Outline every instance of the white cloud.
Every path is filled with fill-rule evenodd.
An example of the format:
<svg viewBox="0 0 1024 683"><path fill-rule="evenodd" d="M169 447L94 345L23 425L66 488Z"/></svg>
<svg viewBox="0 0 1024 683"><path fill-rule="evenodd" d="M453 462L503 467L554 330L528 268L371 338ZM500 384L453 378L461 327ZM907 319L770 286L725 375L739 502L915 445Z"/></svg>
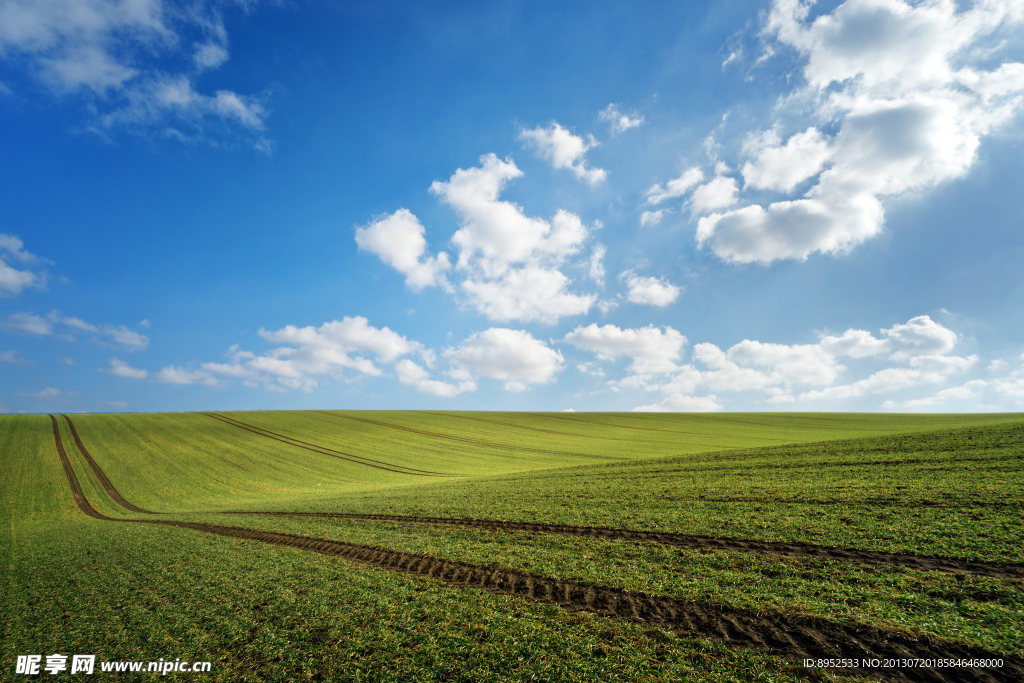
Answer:
<svg viewBox="0 0 1024 683"><path fill-rule="evenodd" d="M667 373L677 370L681 352L686 343L686 337L671 327L659 328L652 326L641 328L620 328L612 324L601 326L593 323L585 327L578 327L564 337L564 341L577 347L593 352L602 360L611 360L624 356L633 359L628 369L631 373L639 375ZM587 363L581 371L593 373L592 367Z"/></svg>
<svg viewBox="0 0 1024 683"><path fill-rule="evenodd" d="M644 117L634 112L622 113L614 103L610 103L606 108L599 113L599 119L608 124L612 135L616 135L633 128L638 127L644 123Z"/></svg>
<svg viewBox="0 0 1024 683"><path fill-rule="evenodd" d="M673 285L664 278L648 277L641 277L630 270L622 273L620 277L626 280L628 291L627 299L633 303L664 307L674 302L682 291L681 287Z"/></svg>
<svg viewBox="0 0 1024 683"><path fill-rule="evenodd" d="M507 391L523 391L531 384L546 383L552 381L555 375L562 369L564 360L562 355L525 331L502 328L492 328L472 335L455 348L446 350L443 355L451 361L480 375L503 381Z"/></svg>
<svg viewBox="0 0 1024 683"><path fill-rule="evenodd" d="M394 332L387 327L377 328L369 324L366 318L358 316L327 322L317 327L288 325L280 329L271 331L260 328L259 336L272 343L281 345L260 355L241 349L236 345L229 349L229 363L208 362L201 364L201 370L189 373L173 368L163 381L172 381L176 378L191 379L193 383L210 378L214 375L240 379L247 385L275 389L289 388L310 391L318 386L322 377L341 379L347 371L370 376L381 376L385 373L368 355L374 356L379 363L391 363L406 355L418 353L429 361L433 355L420 344Z"/></svg>
<svg viewBox="0 0 1024 683"><path fill-rule="evenodd" d="M603 182L607 176L607 172L599 168L587 168L585 157L586 152L599 144L591 135L588 141L572 133L555 122L546 128L540 127L530 130L521 130L519 137L533 147L538 157L548 160L554 168L571 170L577 178L593 185Z"/></svg>
<svg viewBox="0 0 1024 683"><path fill-rule="evenodd" d="M400 381L404 384L413 385L418 391L442 397L452 397L467 391L472 391L476 389L475 383L470 380L464 380L456 384L430 379L429 374L425 369L409 359L403 359L394 364Z"/></svg>
<svg viewBox="0 0 1024 683"><path fill-rule="evenodd" d="M185 369L170 365L157 372L155 376L158 382L180 385L192 385L196 384L210 386L218 385L217 379L208 372L201 370L190 371Z"/></svg>
<svg viewBox="0 0 1024 683"><path fill-rule="evenodd" d="M588 229L575 214L560 209L550 221L526 216L518 205L498 199L507 180L523 175L511 160L501 161L493 153L481 157L480 167L457 170L447 182L434 181L430 190L454 209L460 220L460 227L451 240L459 250L457 268L465 277L459 287L473 307L494 320L511 320L555 322L562 316L585 314L598 298L593 294L576 294L568 291L571 281L560 269L567 259L579 253L588 236Z"/></svg>
<svg viewBox="0 0 1024 683"><path fill-rule="evenodd" d="M722 410L723 406L718 401L717 397L713 395L703 396L689 396L681 394L672 394L659 403L640 406L633 409L634 412L712 412Z"/></svg>
<svg viewBox="0 0 1024 683"><path fill-rule="evenodd" d="M210 95L198 94L193 87L200 72L220 66L228 59L227 36L221 15L222 3L199 3L185 7L158 0L6 0L0 3L0 55L50 86L56 94L90 95L88 109L99 112L97 130L123 126L159 130L165 126L186 124L202 138L208 123L235 124L248 131L262 130L266 112L258 98L246 97L225 89ZM258 139L257 146L267 142Z"/></svg>
<svg viewBox="0 0 1024 683"><path fill-rule="evenodd" d="M416 216L406 209L400 209L392 214L380 217L367 226L356 228L355 240L359 248L376 254L382 260L406 276L406 284L412 289L418 291L431 286L440 286L448 290L452 289L443 273L451 268L447 253L441 252L435 257L426 255L427 247L425 229Z"/></svg>
<svg viewBox="0 0 1024 683"><path fill-rule="evenodd" d="M840 335L820 334L817 344L778 344L746 339L724 350L711 342L694 344L691 363L683 363L680 354L685 338L670 327L675 344L659 338L657 329L621 330L615 326L576 328L564 341L598 354L599 360L632 355L635 359L626 377L608 382L614 391L637 390L662 393L662 401L640 406L644 410L689 410L722 408L722 393L753 394L768 404L846 400L881 394L891 394L922 385L940 384L975 367L979 357L950 355L959 338L957 334L925 316L881 330L880 338L862 330L850 329ZM866 377L844 384L836 384L847 370L838 360L843 356L860 359L875 358L879 362L899 365L875 370ZM651 349L639 357L638 348ZM1018 374L1024 379L1024 361Z"/></svg>
<svg viewBox="0 0 1024 683"><path fill-rule="evenodd" d="M12 235L0 233L0 297L17 295L27 288L44 288L46 284L45 273L32 271L24 266L38 263L43 260L24 250L23 242L18 238ZM22 263L21 269L15 267L8 262L15 261Z"/></svg>
<svg viewBox="0 0 1024 683"><path fill-rule="evenodd" d="M742 169L745 185L757 189L768 189L790 192L800 183L819 172L832 154L829 144L820 131L812 127L801 133L793 135L783 146L777 133L769 131L751 137L744 146L744 152L752 159L744 164Z"/></svg>
<svg viewBox="0 0 1024 683"><path fill-rule="evenodd" d="M884 220L883 199L931 189L940 183L965 176L974 163L981 139L1020 110L1024 97L1024 65L1004 62L989 72L982 68L1001 47L985 43L996 30L1024 22L1018 3L981 2L962 12L950 1L909 4L901 0L849 0L831 12L809 19L809 4L793 0L776 0L764 26L763 37L797 51L803 61L803 84L786 100L798 107L815 102L813 116L838 130L831 138L814 126L790 137L784 146L775 130L753 136L745 149L744 177L750 187L789 192L830 163L804 197L751 205L700 218L696 240L726 261L768 263L780 259L805 259L814 252L841 253L880 233Z"/></svg>
<svg viewBox="0 0 1024 683"><path fill-rule="evenodd" d="M579 372L597 377L604 377L605 373L598 363L591 362L585 362L576 364L576 367Z"/></svg>
<svg viewBox="0 0 1024 683"><path fill-rule="evenodd" d="M738 185L733 177L719 176L708 182L699 186L693 191L689 205L692 211L704 212L731 206L737 202Z"/></svg>
<svg viewBox="0 0 1024 683"><path fill-rule="evenodd" d="M16 392L15 395L44 401L56 401L78 394L74 391L65 391L51 387L47 387L37 392L29 393Z"/></svg>
<svg viewBox="0 0 1024 683"><path fill-rule="evenodd" d="M566 291L571 282L560 270L530 265L520 268L510 269L500 277L486 280L467 279L460 284L470 302L477 310L493 320L506 321L517 320L553 323L562 317L585 314L597 299L596 295L577 295Z"/></svg>
<svg viewBox="0 0 1024 683"><path fill-rule="evenodd" d="M223 64L228 59L229 55L228 50L222 45L215 42L210 42L197 47L194 57L194 61L199 68L203 70L216 68Z"/></svg>
<svg viewBox="0 0 1024 683"><path fill-rule="evenodd" d="M27 360L21 356L19 352L15 350L7 350L9 351L0 352L0 362L10 363L11 364L27 366L33 364L32 362Z"/></svg>
<svg viewBox="0 0 1024 683"><path fill-rule="evenodd" d="M897 360L917 356L945 354L953 350L959 339L957 334L953 331L932 320L928 315L914 317L905 324L898 324L888 329L883 329L882 333L892 341L895 347L892 358Z"/></svg>
<svg viewBox="0 0 1024 683"><path fill-rule="evenodd" d="M73 317L67 317L54 310L44 317L31 313L20 312L11 315L0 324L0 329L9 332L41 336L59 336L70 341L76 340L75 333L88 333L94 342L102 346L116 346L131 351L144 350L148 346L149 338L124 326L102 325L95 325Z"/></svg>
<svg viewBox="0 0 1024 683"><path fill-rule="evenodd" d="M648 204L658 204L666 200L682 196L691 188L703 181L705 173L698 167L693 167L684 171L678 178L668 181L665 185L655 184L644 193Z"/></svg>
<svg viewBox="0 0 1024 683"><path fill-rule="evenodd" d="M660 224L664 216L672 212L671 209L661 209L654 211L642 211L640 218L640 223L641 227L645 227Z"/></svg>
<svg viewBox="0 0 1024 683"><path fill-rule="evenodd" d="M942 406L954 401L975 401L980 398L981 391L989 385L985 380L971 380L960 386L944 389L931 396L904 401L900 403L893 401L887 401L883 404L883 408L890 409L902 408L912 410L924 409Z"/></svg>
<svg viewBox="0 0 1024 683"><path fill-rule="evenodd" d="M54 334L53 324L50 320L34 314L21 312L12 314L0 324L0 328L7 332L45 336Z"/></svg>
<svg viewBox="0 0 1024 683"><path fill-rule="evenodd" d="M114 358L109 359L110 366L107 368L100 368L96 372L107 373L116 376L129 378L144 379L148 376L147 370L131 367L127 362Z"/></svg>
<svg viewBox="0 0 1024 683"><path fill-rule="evenodd" d="M824 350L836 356L846 356L854 358L862 358L884 354L890 352L891 344L889 340L876 338L869 332L864 330L850 329L839 336L823 335L820 344Z"/></svg>
<svg viewBox="0 0 1024 683"><path fill-rule="evenodd" d="M596 244L593 249L589 264L589 277L603 287L606 272L603 261L608 249L602 244Z"/></svg>

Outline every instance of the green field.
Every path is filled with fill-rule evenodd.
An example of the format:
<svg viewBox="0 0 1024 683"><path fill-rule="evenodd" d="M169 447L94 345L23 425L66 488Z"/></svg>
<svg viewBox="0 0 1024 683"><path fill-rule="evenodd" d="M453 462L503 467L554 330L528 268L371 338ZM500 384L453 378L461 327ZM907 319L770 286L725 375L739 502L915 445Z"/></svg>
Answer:
<svg viewBox="0 0 1024 683"><path fill-rule="evenodd" d="M25 680L14 672L18 655L93 654L100 660L209 660L210 674L170 673L172 678L221 681L782 680L1020 680L1024 661L1024 415L490 413L305 411L190 414L72 415L71 420L96 469L77 446L68 420L57 417L60 442L89 506L109 520L90 517L75 503L49 416L0 416L0 547L3 551L0 680ZM1001 668L805 668L801 652L846 659L873 653L1004 660ZM126 510L108 490L111 485L127 504L150 512Z"/></svg>

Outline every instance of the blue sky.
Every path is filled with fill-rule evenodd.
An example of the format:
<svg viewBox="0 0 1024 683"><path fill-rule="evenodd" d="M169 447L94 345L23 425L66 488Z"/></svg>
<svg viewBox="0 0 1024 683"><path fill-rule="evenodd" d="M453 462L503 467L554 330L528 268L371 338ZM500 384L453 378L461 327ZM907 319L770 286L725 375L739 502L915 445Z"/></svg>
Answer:
<svg viewBox="0 0 1024 683"><path fill-rule="evenodd" d="M1024 405L1024 161L1024 9L1018 0L675 3L464 3L194 2L151 0L0 0L0 409L6 412L326 408L360 409L1020 411Z"/></svg>

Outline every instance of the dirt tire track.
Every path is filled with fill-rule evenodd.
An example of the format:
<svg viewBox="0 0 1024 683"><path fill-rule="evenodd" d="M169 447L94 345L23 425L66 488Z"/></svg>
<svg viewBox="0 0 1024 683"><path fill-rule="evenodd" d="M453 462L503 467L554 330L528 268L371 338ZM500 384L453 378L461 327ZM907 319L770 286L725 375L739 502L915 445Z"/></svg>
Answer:
<svg viewBox="0 0 1024 683"><path fill-rule="evenodd" d="M969 573L1001 578L1024 577L1024 564L1018 563L982 561L950 557L895 553L817 545L803 542L778 542L613 528L458 518L338 513L286 512L261 511L257 512L231 511L220 514L257 514L261 515L352 519L460 526L497 531L516 531L663 544L701 550L726 550L760 554L771 554L832 560L883 568L902 567L922 571L939 571L949 573Z"/></svg>
<svg viewBox="0 0 1024 683"><path fill-rule="evenodd" d="M351 462L397 473L419 476L457 476L446 473L427 471L396 465L359 456L305 442L274 432L257 427L220 414L204 412L200 414L213 418L230 425L267 438L323 455L326 455Z"/></svg>
<svg viewBox="0 0 1024 683"><path fill-rule="evenodd" d="M120 506L130 511L147 514L166 514L140 508L130 503L123 498L103 471L98 465L84 445L72 421L67 414L61 415L67 423L76 446L109 496Z"/></svg>
<svg viewBox="0 0 1024 683"><path fill-rule="evenodd" d="M795 660L829 658L1003 659L1002 669L844 669L840 672L865 674L888 680L904 680L925 683L955 681L990 683L1024 680L1024 657L1002 656L984 649L949 641L923 640L862 625L844 625L820 619L774 613L767 613L627 591L619 588L561 580L534 574L337 541L237 527L178 521L117 519L98 513L86 499L63 446L56 417L51 415L56 446L77 506L86 514L99 520L169 526L315 552L388 569L429 577L459 587L471 587L552 604L572 610L663 627L684 638L704 639Z"/></svg>
<svg viewBox="0 0 1024 683"><path fill-rule="evenodd" d="M335 418L340 418L416 434L420 435L506 451L516 451L543 454L568 456L607 460L619 460L623 458L612 456L602 456L572 451L554 450L504 444L435 432L386 422L326 411L318 410L314 412Z"/></svg>

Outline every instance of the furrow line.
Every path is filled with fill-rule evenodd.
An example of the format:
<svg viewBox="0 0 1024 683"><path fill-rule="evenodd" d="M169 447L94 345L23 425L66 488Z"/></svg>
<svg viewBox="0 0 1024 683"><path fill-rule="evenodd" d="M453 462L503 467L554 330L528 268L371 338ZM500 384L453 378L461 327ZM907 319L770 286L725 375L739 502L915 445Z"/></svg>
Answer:
<svg viewBox="0 0 1024 683"><path fill-rule="evenodd" d="M317 410L316 412L334 418L339 418L430 437L507 451L516 451L543 454L616 460L622 459L612 456L600 456L581 452L557 450L520 446L491 442L485 440L446 434L380 421L327 411Z"/></svg>
<svg viewBox="0 0 1024 683"><path fill-rule="evenodd" d="M247 424L225 416L213 413L201 413L201 414L255 434L306 450L355 463L398 473L420 476L455 476L449 474L415 469L383 462L304 442L267 430Z"/></svg>
<svg viewBox="0 0 1024 683"><path fill-rule="evenodd" d="M1024 577L1024 563L996 562L941 556L930 556L818 545L802 542L778 542L613 528L475 519L371 514L257 511L230 511L220 514L251 514L283 516L349 519L460 526L495 531L516 531L663 544L694 549L721 550L833 560L882 568L901 567L922 571L933 571L976 574L1002 578Z"/></svg>

